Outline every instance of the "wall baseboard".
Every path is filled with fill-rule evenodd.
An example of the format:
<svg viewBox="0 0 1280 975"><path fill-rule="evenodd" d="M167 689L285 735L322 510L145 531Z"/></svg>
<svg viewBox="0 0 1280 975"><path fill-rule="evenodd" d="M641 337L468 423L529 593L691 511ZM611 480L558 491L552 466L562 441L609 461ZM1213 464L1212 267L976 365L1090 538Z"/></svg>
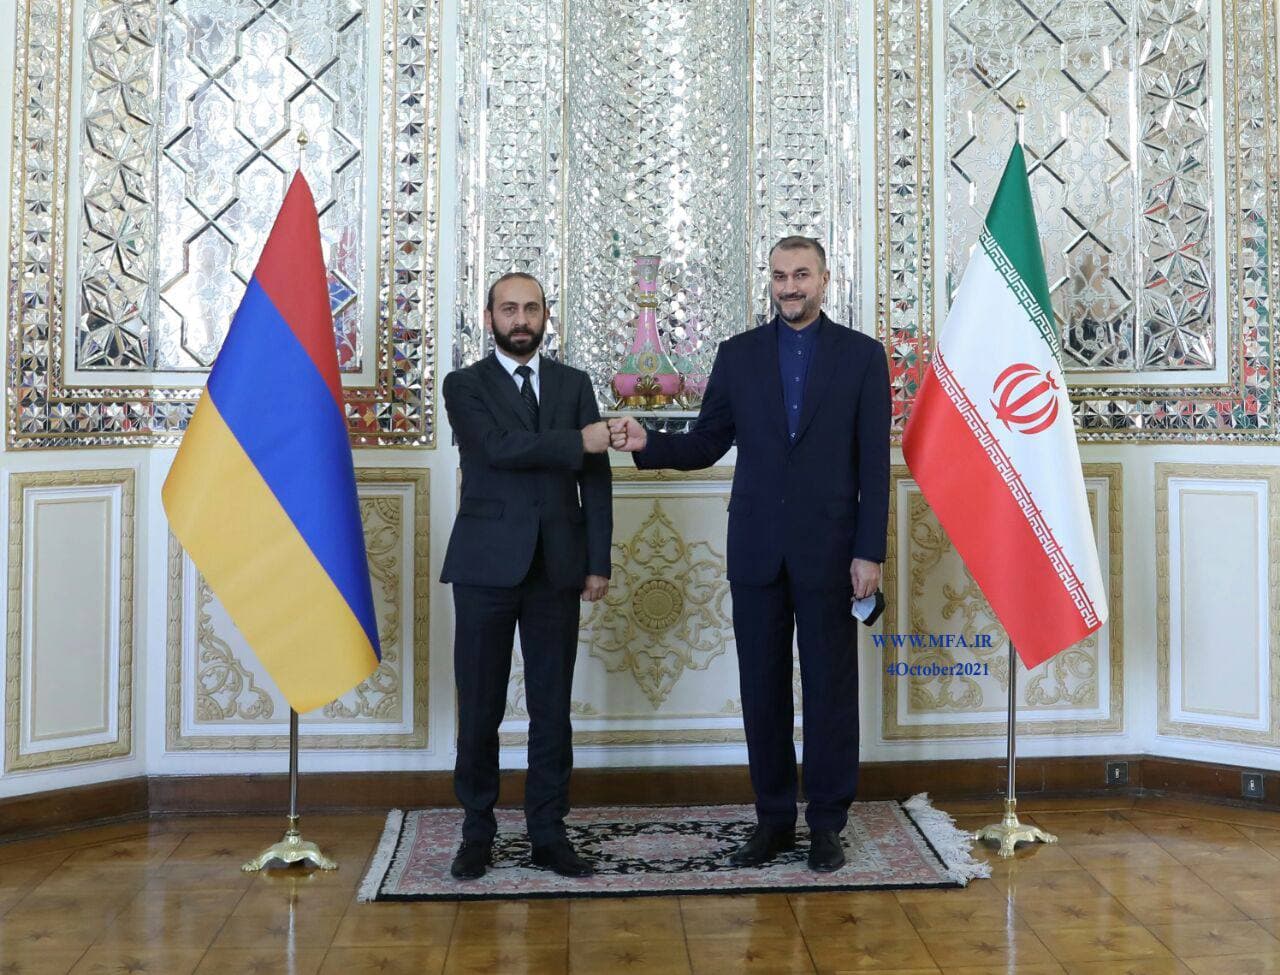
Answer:
<svg viewBox="0 0 1280 975"><path fill-rule="evenodd" d="M287 776L282 774L137 777L86 786L0 799L0 840L134 818L175 815L283 815L287 799ZM1018 795L1028 798L1112 795L1155 795L1233 803L1253 809L1280 811L1280 772L1263 771L1263 798L1249 801L1241 798L1241 774L1252 769L1172 758L1126 755L1019 759ZM692 766L656 768L579 768L572 773L571 802L578 806L621 804L658 805L749 804L753 799L745 766ZM300 808L303 813L380 812L389 809L454 805L452 774L447 771L308 773L300 781ZM901 798L923 791L940 800L995 798L1004 793L1007 763L1002 759L960 759L940 761L864 763L858 796L864 800ZM518 807L523 793L524 772L514 771L504 774L499 804ZM1128 762L1128 783L1119 787L1106 785L1106 765L1118 761Z"/></svg>
<svg viewBox="0 0 1280 975"><path fill-rule="evenodd" d="M148 810L148 781L145 776L112 781L0 799L0 840L73 828L92 823L108 822L145 815Z"/></svg>

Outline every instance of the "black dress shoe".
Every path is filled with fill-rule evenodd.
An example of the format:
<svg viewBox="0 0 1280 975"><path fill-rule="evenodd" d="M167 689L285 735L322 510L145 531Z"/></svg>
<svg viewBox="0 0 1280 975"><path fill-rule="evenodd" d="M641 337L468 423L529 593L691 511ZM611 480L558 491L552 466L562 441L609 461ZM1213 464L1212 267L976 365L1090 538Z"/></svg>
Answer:
<svg viewBox="0 0 1280 975"><path fill-rule="evenodd" d="M595 871L591 864L579 856L568 841L564 840L547 846L532 846L532 862L537 866L549 868L558 875L573 878L591 877Z"/></svg>
<svg viewBox="0 0 1280 975"><path fill-rule="evenodd" d="M819 872L832 872L843 866L846 861L845 853L838 834L828 830L811 831L808 865L810 869Z"/></svg>
<svg viewBox="0 0 1280 975"><path fill-rule="evenodd" d="M460 880L470 880L482 878L490 862L491 856L491 843L464 840L451 864L450 872L453 877Z"/></svg>
<svg viewBox="0 0 1280 975"><path fill-rule="evenodd" d="M762 825L758 825L749 840L729 857L729 864L738 867L755 867L771 861L779 853L795 850L795 829L771 829Z"/></svg>

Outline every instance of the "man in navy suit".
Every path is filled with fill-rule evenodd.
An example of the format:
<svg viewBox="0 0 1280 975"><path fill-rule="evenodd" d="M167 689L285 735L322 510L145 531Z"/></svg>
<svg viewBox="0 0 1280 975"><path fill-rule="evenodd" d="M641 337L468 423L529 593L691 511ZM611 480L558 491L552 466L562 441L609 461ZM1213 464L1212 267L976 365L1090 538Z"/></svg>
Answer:
<svg viewBox="0 0 1280 975"><path fill-rule="evenodd" d="M846 861L840 838L858 784L858 729L856 637L850 602L874 594L879 587L887 530L890 407L887 360L876 340L829 320L821 310L829 278L823 246L809 237L786 237L770 253L771 294L779 314L768 324L724 340L718 350L697 420L688 434L649 433L631 417L610 421L612 447L633 452L637 467L689 470L711 467L736 441L737 457L730 501L727 550L744 719L758 824L752 836L729 860L739 866L758 866L795 847L797 772L793 742L792 635L797 632L803 692L803 780L810 834L809 867L832 872Z"/></svg>

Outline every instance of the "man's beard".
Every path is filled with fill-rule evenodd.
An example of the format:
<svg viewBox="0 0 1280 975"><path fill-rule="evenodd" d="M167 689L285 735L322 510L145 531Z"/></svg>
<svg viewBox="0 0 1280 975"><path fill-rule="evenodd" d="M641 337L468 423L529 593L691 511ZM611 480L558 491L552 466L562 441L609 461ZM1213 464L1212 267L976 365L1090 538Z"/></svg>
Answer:
<svg viewBox="0 0 1280 975"><path fill-rule="evenodd" d="M799 310L793 313L789 313L785 310L783 301L776 302L779 315L787 322L800 321L810 317L815 317L819 306L816 300L802 297Z"/></svg>
<svg viewBox="0 0 1280 975"><path fill-rule="evenodd" d="M545 325L542 330L536 331L529 329L518 329L510 333L504 334L495 328L492 334L496 345L505 352L514 356L520 356L528 354L536 350L540 345L545 335Z"/></svg>

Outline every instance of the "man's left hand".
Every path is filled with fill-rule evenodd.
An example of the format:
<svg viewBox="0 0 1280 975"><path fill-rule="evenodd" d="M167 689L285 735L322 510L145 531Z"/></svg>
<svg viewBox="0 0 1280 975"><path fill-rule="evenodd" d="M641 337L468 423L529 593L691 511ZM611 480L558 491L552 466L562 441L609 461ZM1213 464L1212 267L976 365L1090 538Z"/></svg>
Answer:
<svg viewBox="0 0 1280 975"><path fill-rule="evenodd" d="M598 601L606 595L609 587L609 578L596 575L587 575L585 581L584 589L581 594L581 599L588 602Z"/></svg>
<svg viewBox="0 0 1280 975"><path fill-rule="evenodd" d="M881 579L881 565L877 562L856 558L851 563L850 571L854 598L862 599L872 595L879 587Z"/></svg>

